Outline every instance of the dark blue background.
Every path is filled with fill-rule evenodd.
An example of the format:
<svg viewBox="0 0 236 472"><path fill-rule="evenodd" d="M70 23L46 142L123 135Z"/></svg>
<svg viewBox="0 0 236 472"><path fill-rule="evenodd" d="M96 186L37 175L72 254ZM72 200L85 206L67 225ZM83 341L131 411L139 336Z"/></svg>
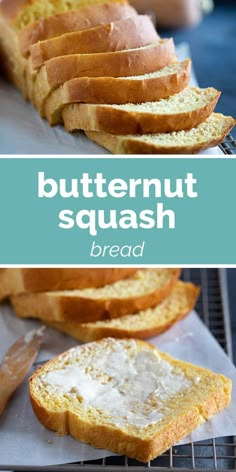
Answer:
<svg viewBox="0 0 236 472"><path fill-rule="evenodd" d="M199 26L192 28L187 28L176 31L162 31L166 33L173 35L176 44L186 40L190 45L193 62L198 80L201 87L213 86L223 92L216 111L236 117L236 0L229 0L219 1L215 1L215 8L212 14L206 16L203 21ZM235 127L231 134L236 138L236 131Z"/></svg>

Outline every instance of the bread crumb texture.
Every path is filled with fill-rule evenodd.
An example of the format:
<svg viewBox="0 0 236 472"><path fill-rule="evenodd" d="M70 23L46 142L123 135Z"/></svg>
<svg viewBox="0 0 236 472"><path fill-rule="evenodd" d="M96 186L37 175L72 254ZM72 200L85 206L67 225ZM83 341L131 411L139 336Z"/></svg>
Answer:
<svg viewBox="0 0 236 472"><path fill-rule="evenodd" d="M152 102L148 102L137 104L106 105L104 105L104 108L114 108L120 110L130 111L136 113L141 113L143 112L153 114L159 114L163 115L168 114L177 114L188 111L200 109L206 105L206 103L210 102L216 98L219 92L214 88L200 89L196 87L189 87L179 93L158 101Z"/></svg>
<svg viewBox="0 0 236 472"><path fill-rule="evenodd" d="M162 133L151 135L133 136L131 135L122 137L125 139L127 138L132 139L132 138L137 140L159 145L170 146L190 146L197 143L200 144L206 141L206 139L217 139L219 135L223 134L225 130L228 126L228 120L221 114L213 113L205 122L201 123L198 127L185 131L183 130L175 132L167 133Z"/></svg>
<svg viewBox="0 0 236 472"><path fill-rule="evenodd" d="M151 79L161 77L168 75L172 75L176 74L181 73L183 68L183 64L185 65L187 61L185 61L181 63L174 63L163 68L159 70L148 74L133 76L124 77L120 77L121 79L128 80L132 79L133 80L140 80Z"/></svg>
<svg viewBox="0 0 236 472"><path fill-rule="evenodd" d="M90 288L82 290L64 291L52 292L51 295L56 297L61 296L75 297L74 296L91 299L100 299L123 298L136 297L152 293L158 289L163 287L173 280L179 273L178 269L150 269L146 270L138 270L133 276L126 280L121 280L112 284L96 289Z"/></svg>

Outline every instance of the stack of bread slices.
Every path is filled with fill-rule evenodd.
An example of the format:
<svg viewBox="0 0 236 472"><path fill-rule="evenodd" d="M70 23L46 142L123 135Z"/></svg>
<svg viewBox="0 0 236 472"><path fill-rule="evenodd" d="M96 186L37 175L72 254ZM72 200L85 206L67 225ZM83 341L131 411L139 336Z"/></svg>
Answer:
<svg viewBox="0 0 236 472"><path fill-rule="evenodd" d="M63 122L67 131L84 130L88 137L114 153L167 153L194 153L220 143L234 125L234 119L213 112L220 95L218 91L211 87L204 89L189 86L191 64L189 59L178 63L173 40L160 38L148 16L140 15L124 0L109 1L99 0L2 0L0 6L0 55L3 68L10 79L36 107L42 117L46 117L52 126Z"/></svg>
<svg viewBox="0 0 236 472"><path fill-rule="evenodd" d="M40 319L43 323L84 342L97 340L111 336L118 338L148 338L164 331L191 312L198 298L199 288L190 283L185 283L179 280L180 269L130 269L62 269L57 269L1 269L0 274L0 299L9 298L17 316L23 318L33 318Z"/></svg>

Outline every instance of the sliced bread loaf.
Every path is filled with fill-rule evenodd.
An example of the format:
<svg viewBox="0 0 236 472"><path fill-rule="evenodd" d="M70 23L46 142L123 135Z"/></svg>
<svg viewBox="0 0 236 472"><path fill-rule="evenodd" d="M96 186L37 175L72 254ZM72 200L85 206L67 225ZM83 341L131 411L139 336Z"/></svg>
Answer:
<svg viewBox="0 0 236 472"><path fill-rule="evenodd" d="M161 40L156 43L141 48L112 52L92 54L78 54L63 56L51 59L42 66L37 75L34 87L34 103L41 114L44 114L44 104L47 97L53 90L72 78L83 77L118 77L143 74L153 72L166 66L176 60L175 49L172 38L165 40Z"/></svg>
<svg viewBox="0 0 236 472"><path fill-rule="evenodd" d="M174 324L189 314L194 307L199 294L199 288L190 283L186 283L179 281L174 288L169 296L160 304L152 308L119 318L108 320L104 320L91 323L73 323L47 322L48 325L57 329L83 342L96 341L105 337L124 338L136 338L145 339L161 333L169 328Z"/></svg>
<svg viewBox="0 0 236 472"><path fill-rule="evenodd" d="M65 83L56 89L50 94L45 103L45 114L47 119L52 126L62 122L62 110L65 105L78 102L107 104L138 103L153 101L161 99L182 91L188 84L190 79L191 65L191 61L188 59L181 63L175 63L162 69L152 73L139 76L123 77L114 78L112 77L99 77L95 78L89 77L83 77L70 80Z"/></svg>
<svg viewBox="0 0 236 472"><path fill-rule="evenodd" d="M35 415L44 426L63 435L70 433L75 439L99 448L107 449L146 462L163 453L208 419L230 404L231 397L232 381L221 375L208 370L173 358L167 354L162 353L153 346L143 341L127 340L117 340L108 338L101 341L73 348L39 368L30 379L30 398Z"/></svg>
<svg viewBox="0 0 236 472"><path fill-rule="evenodd" d="M65 34L94 27L100 25L105 24L125 18L137 16L136 10L127 4L113 3L108 3L101 5L94 5L92 6L57 14L47 17L42 17L36 22L26 27L19 32L19 40L21 52L24 55L29 54L30 47L35 43Z"/></svg>
<svg viewBox="0 0 236 472"><path fill-rule="evenodd" d="M33 68L38 69L48 60L55 57L73 54L85 54L92 53L109 52L137 48L151 44L158 40L158 36L149 16L145 16L137 15L129 18L122 19L118 21L80 31L65 34L45 41L39 42L32 46L30 50Z"/></svg>
<svg viewBox="0 0 236 472"><path fill-rule="evenodd" d="M197 127L190 130L167 133L162 133L151 135L117 135L99 132L90 131L86 131L86 135L98 144L104 147L115 154L193 154L205 149L215 146L221 143L226 135L228 134L235 124L234 118L225 116L221 114L213 113L208 119Z"/></svg>
<svg viewBox="0 0 236 472"><path fill-rule="evenodd" d="M48 268L20 268L8 268L0 271L0 300L5 298L11 295L15 295L21 293L77 289L82 289L92 287L101 287L115 282L133 275L137 272L137 269L131 268L126 268L122 269L118 268L103 269L105 268L85 269Z"/></svg>
<svg viewBox="0 0 236 472"><path fill-rule="evenodd" d="M20 317L33 317L53 321L73 321L82 322L95 321L108 318L114 318L124 316L154 306L162 301L173 289L180 274L180 269L151 269L149 270L141 270L128 279L119 281L115 283L102 288L67 291L62 291L34 294L24 294L11 297L11 301L16 313Z"/></svg>
<svg viewBox="0 0 236 472"><path fill-rule="evenodd" d="M208 118L214 109L221 93L213 88L201 89L194 87L188 87L178 94L169 97L155 102L151 102L135 104L113 105L71 104L64 107L62 114L66 131L85 130L99 131L116 134L138 134L161 133L190 129L197 126Z"/></svg>
<svg viewBox="0 0 236 472"><path fill-rule="evenodd" d="M128 49L136 49L153 43L158 40L158 36L152 23L148 16L136 16L123 19L118 21L72 33L67 34L41 42L37 43L31 47L31 57L28 59L25 73L26 77L27 98L34 102L34 86L37 75L37 70L46 62L52 58L63 57L67 55L101 53L130 50Z"/></svg>

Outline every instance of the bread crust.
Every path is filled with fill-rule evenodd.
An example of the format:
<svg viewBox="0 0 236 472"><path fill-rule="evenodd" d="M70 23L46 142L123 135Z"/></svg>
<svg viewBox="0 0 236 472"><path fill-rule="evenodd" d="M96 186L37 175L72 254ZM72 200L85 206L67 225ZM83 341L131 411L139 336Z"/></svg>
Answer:
<svg viewBox="0 0 236 472"><path fill-rule="evenodd" d="M179 321L187 316L194 308L200 292L200 288L190 283L177 282L176 287L179 285L183 286L186 292L186 296L188 299L188 306L185 307L185 311L180 309L173 314L172 318L168 320L164 323L162 319L156 318L155 323L150 319L150 314L147 312L146 321L146 327L139 326L138 313L136 315L136 320L135 327L132 321L129 329L122 326L122 320L120 326L121 327L114 327L106 323L106 326L100 326L95 323L57 323L47 322L47 325L71 336L83 342L90 342L99 340L107 337L120 338L124 338L147 339L164 332L170 328ZM175 287L169 296L170 298L175 291ZM129 317L132 318L133 315Z"/></svg>
<svg viewBox="0 0 236 472"><path fill-rule="evenodd" d="M170 146L160 145L143 141L137 140L133 137L128 136L128 137L124 139L118 136L107 133L88 131L84 131L87 136L98 144L104 147L114 154L195 154L201 151L220 144L235 125L236 122L234 118L230 117L224 117L224 128L218 137L212 138L211 137L203 142L191 145Z"/></svg>
<svg viewBox="0 0 236 472"><path fill-rule="evenodd" d="M118 318L123 316L141 311L156 305L167 297L175 285L181 273L181 269L168 269L171 270L169 279L162 287L158 287L155 291L139 296L128 296L124 298L93 299L80 296L69 296L65 293L57 292L45 293L21 295L11 297L11 302L15 311L17 316L24 318L29 317L52 321L73 321L82 322L95 321L112 318Z"/></svg>
<svg viewBox="0 0 236 472"><path fill-rule="evenodd" d="M82 76L87 77L89 73L91 77L105 77L109 76L116 77L143 74L153 72L162 68L168 65L176 60L175 49L174 43L172 38L166 40L162 40L145 48L139 48L135 49L97 54L79 55L72 55L64 56L49 60L46 65L47 78L50 86L54 88L69 80L78 76Z"/></svg>
<svg viewBox="0 0 236 472"><path fill-rule="evenodd" d="M162 40L147 47L130 50L93 54L80 54L63 56L51 59L40 69L36 78L34 89L34 103L39 112L44 116L44 108L45 100L51 92L62 84L71 79L79 77L110 77L118 77L134 75L139 75L154 72L176 61L175 48L174 43L172 38L166 40Z"/></svg>
<svg viewBox="0 0 236 472"><path fill-rule="evenodd" d="M40 18L47 18L59 13L78 9L83 7L85 5L85 7L104 4L108 1L110 3L114 2L122 4L127 4L126 0L69 0L49 1L43 2L36 0L1 0L0 8L0 12L10 25L16 30L20 31L29 25L37 23Z"/></svg>
<svg viewBox="0 0 236 472"><path fill-rule="evenodd" d="M8 268L0 272L0 300L9 296L21 293L50 291L63 290L83 289L92 287L96 288L111 284L119 280L128 278L136 273L137 269L131 268L106 268L81 269L65 268L42 268L34 269L30 268L14 269Z"/></svg>
<svg viewBox="0 0 236 472"><path fill-rule="evenodd" d="M65 83L50 94L45 103L45 115L51 126L62 122L62 110L65 105L79 102L90 103L111 104L140 103L148 101L154 101L168 97L185 89L189 83L191 70L191 61L188 59L180 64L180 69L175 73L156 78L136 79L128 79L108 77L102 77L94 78L86 77L73 79Z"/></svg>
<svg viewBox="0 0 236 472"><path fill-rule="evenodd" d="M25 83L24 78L25 60L20 56L18 40L16 33L14 31L0 14L0 61L1 69L4 73L8 80L12 83L25 95Z"/></svg>
<svg viewBox="0 0 236 472"><path fill-rule="evenodd" d="M101 421L97 418L93 418L91 410L89 416L86 410L75 413L71 408L54 411L44 407L43 402L39 400L34 385L39 375L49 369L53 371L57 361L57 357L37 370L30 379L30 399L35 415L44 426L57 432L62 435L69 434L79 441L88 443L97 448L104 448L120 454L125 454L142 462L146 462L155 458L163 453L207 420L227 406L231 399L232 382L222 375L214 374L209 370L176 360L167 354L158 352L162 359L181 369L187 375L203 376L198 386L192 387L184 395L186 407L183 406L183 398L180 402L180 411L177 404L176 414L164 421L163 426L149 433L138 428L133 428L128 425L124 427L120 427ZM141 351L143 341L136 341ZM157 350L154 346L148 345L150 349Z"/></svg>
<svg viewBox="0 0 236 472"><path fill-rule="evenodd" d="M133 111L129 111L103 105L73 104L65 106L62 113L65 129L70 132L77 130L91 130L117 134L127 135L131 134L138 135L153 133L166 133L174 131L187 130L195 127L206 120L213 111L220 97L220 92L214 89L210 89L214 92L214 97L206 103L200 108L185 112L178 112L170 114L161 114Z"/></svg>
<svg viewBox="0 0 236 472"><path fill-rule="evenodd" d="M118 3L109 3L101 5L95 5L88 7L84 7L79 9L56 14L46 18L41 18L40 20L29 25L19 32L19 42L22 55L28 56L30 47L37 42L52 38L69 32L92 28L100 24L104 24L119 20L123 18L133 17L138 15L135 9L128 5L126 1L121 1Z"/></svg>
<svg viewBox="0 0 236 472"><path fill-rule="evenodd" d="M16 18L20 10L22 10L28 3L29 5L29 0L2 0L0 6L0 13L5 19L8 23L13 25L14 27L14 21Z"/></svg>
<svg viewBox="0 0 236 472"><path fill-rule="evenodd" d="M33 67L38 70L47 60L55 57L73 54L80 54L97 53L117 51L142 47L155 42L159 38L149 16L141 15L119 20L119 21L76 32L65 34L61 36L37 43L30 48L31 56Z"/></svg>

